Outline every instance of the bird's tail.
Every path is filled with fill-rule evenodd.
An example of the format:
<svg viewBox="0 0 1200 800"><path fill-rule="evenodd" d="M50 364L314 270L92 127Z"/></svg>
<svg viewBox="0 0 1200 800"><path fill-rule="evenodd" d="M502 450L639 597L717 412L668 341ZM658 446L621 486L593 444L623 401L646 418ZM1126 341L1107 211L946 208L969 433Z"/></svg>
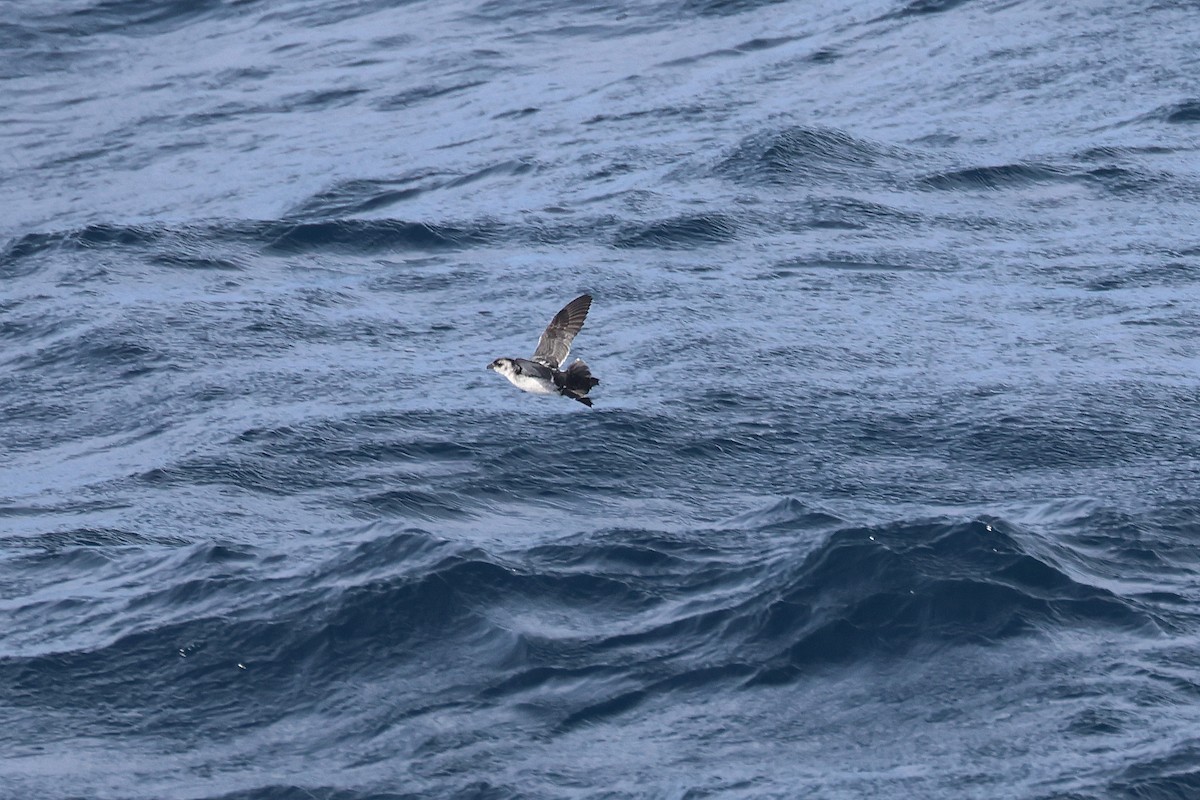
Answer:
<svg viewBox="0 0 1200 800"><path fill-rule="evenodd" d="M566 369L562 393L592 407L592 401L586 397L591 388L600 384L599 379L593 377L587 364L581 359L577 359Z"/></svg>

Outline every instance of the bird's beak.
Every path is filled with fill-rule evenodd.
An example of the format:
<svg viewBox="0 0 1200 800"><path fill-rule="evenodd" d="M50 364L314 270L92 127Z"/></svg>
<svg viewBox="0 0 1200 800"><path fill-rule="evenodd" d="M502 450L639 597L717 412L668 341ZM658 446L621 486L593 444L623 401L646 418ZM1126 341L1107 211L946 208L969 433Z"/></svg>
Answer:
<svg viewBox="0 0 1200 800"><path fill-rule="evenodd" d="M494 370L494 363L490 363L487 365L487 369L490 370Z"/></svg>

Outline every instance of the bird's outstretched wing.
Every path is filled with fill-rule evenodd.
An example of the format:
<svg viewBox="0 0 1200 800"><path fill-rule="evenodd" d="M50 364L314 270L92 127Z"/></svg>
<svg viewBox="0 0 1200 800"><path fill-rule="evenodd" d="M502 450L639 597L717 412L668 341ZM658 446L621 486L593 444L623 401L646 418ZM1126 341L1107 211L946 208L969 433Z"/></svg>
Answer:
<svg viewBox="0 0 1200 800"><path fill-rule="evenodd" d="M557 313L542 334L531 360L555 369L559 368L570 352L571 343L583 326L593 298L589 294L584 294L569 303Z"/></svg>

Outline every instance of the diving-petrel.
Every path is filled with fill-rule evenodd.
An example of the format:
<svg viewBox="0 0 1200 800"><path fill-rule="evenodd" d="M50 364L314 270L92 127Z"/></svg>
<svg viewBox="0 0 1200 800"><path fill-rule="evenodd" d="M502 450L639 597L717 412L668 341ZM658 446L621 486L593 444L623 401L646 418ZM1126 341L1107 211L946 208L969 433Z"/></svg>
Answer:
<svg viewBox="0 0 1200 800"><path fill-rule="evenodd" d="M537 347L531 359L498 357L487 368L498 372L523 391L544 396L559 395L571 398L591 407L593 403L587 395L591 388L599 384L599 380L592 376L586 363L578 358L564 370L559 369L569 353L571 343L583 326L593 298L585 293L570 302L557 313L542 334Z"/></svg>

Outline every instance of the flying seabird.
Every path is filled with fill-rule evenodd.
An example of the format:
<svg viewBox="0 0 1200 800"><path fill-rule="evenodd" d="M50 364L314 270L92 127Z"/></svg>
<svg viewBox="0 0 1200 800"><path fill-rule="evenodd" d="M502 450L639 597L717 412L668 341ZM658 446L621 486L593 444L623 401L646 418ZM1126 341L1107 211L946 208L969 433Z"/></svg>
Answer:
<svg viewBox="0 0 1200 800"><path fill-rule="evenodd" d="M570 352L571 343L583 326L593 298L585 294L571 301L556 314L542 334L537 347L531 359L498 357L487 367L502 375L521 390L538 395L559 395L571 398L591 407L594 403L586 396L591 388L599 384L599 380L592 376L586 363L578 358L564 370L559 369Z"/></svg>

